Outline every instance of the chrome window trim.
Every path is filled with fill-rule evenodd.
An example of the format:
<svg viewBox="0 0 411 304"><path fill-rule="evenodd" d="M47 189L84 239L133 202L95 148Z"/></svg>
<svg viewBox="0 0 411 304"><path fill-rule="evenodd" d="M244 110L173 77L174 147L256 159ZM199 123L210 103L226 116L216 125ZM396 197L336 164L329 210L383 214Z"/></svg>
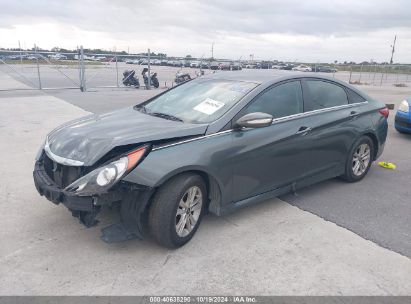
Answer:
<svg viewBox="0 0 411 304"><path fill-rule="evenodd" d="M273 119L272 125L277 123L291 120L299 118L332 111L348 108L354 107L355 106L368 104L368 100L363 102L343 105L320 109L310 111L286 116L279 118ZM162 146L152 149L152 151L155 151L182 144L194 141L203 139L217 136L230 133L235 130L231 129L211 134L190 139L177 142L167 145Z"/></svg>
<svg viewBox="0 0 411 304"><path fill-rule="evenodd" d="M363 102L355 103L337 106L326 108L309 111L291 115L282 117L280 118L273 119L273 124L284 121L286 121L298 118L303 117L309 116L321 113L329 112L342 109L354 107L354 106L368 104L368 100Z"/></svg>
<svg viewBox="0 0 411 304"><path fill-rule="evenodd" d="M84 162L67 158L62 157L57 155L52 152L49 146L48 139L47 137L46 142L44 148L45 153L53 160L58 163L63 165L74 166L83 166L84 164Z"/></svg>

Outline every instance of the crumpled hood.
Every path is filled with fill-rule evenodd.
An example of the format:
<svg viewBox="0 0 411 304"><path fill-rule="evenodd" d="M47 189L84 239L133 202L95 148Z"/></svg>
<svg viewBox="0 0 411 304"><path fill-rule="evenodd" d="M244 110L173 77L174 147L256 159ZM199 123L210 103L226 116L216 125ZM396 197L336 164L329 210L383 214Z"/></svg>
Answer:
<svg viewBox="0 0 411 304"><path fill-rule="evenodd" d="M188 136L200 135L205 134L208 124L192 124L169 120L144 114L131 107L100 115L94 114L78 119L74 120L62 125L51 132L48 136L48 145L52 153L61 157L83 162L85 166L90 166L115 147L131 144L145 143L158 140L169 139Z"/></svg>

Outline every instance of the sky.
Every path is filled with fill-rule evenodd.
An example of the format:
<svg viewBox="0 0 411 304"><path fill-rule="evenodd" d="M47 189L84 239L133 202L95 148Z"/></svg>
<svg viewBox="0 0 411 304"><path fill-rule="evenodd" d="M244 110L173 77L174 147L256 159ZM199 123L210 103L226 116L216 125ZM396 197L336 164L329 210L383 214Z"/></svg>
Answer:
<svg viewBox="0 0 411 304"><path fill-rule="evenodd" d="M42 48L59 47L73 49L82 44L85 48L96 48L136 53L148 51L165 53L171 56L211 57L211 47L214 42L214 58L247 59L253 54L255 60L270 60L312 62L354 61L359 62L373 60L377 62L389 61L394 35L398 35L394 63L411 63L411 0L309 0L303 1L287 0L189 0L183 1L161 0L69 0L22 0L16 1L0 0L0 48L17 48L20 40L21 48L31 48L35 44Z"/></svg>

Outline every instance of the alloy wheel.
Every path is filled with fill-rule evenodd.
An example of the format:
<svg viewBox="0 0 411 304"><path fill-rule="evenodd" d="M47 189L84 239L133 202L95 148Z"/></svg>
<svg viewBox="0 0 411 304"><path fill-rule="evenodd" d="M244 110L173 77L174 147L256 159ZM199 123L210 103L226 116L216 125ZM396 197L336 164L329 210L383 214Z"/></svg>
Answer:
<svg viewBox="0 0 411 304"><path fill-rule="evenodd" d="M202 208L203 201L203 197L202 192L200 188L196 186L192 186L185 192L181 199L177 208L176 217L176 232L179 237L185 237L190 234L196 225L200 216Z"/></svg>
<svg viewBox="0 0 411 304"><path fill-rule="evenodd" d="M370 146L366 143L362 143L364 144L359 145L354 152L352 162L352 169L353 173L357 176L361 176L367 169L370 161L371 155L371 151Z"/></svg>

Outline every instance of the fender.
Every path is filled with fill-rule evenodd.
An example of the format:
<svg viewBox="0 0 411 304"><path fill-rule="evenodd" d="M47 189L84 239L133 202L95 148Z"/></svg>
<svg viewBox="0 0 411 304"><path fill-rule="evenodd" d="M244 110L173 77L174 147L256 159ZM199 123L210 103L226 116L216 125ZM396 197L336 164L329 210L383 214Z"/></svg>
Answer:
<svg viewBox="0 0 411 304"><path fill-rule="evenodd" d="M232 143L232 134L228 132L223 133L212 136L206 136L186 142L151 151L142 162L123 179L125 181L154 188L158 187L174 176L181 173L189 171L198 171L205 174L217 184L221 195L221 204L224 205L230 203L232 199L232 190L233 168L230 157L234 153Z"/></svg>

